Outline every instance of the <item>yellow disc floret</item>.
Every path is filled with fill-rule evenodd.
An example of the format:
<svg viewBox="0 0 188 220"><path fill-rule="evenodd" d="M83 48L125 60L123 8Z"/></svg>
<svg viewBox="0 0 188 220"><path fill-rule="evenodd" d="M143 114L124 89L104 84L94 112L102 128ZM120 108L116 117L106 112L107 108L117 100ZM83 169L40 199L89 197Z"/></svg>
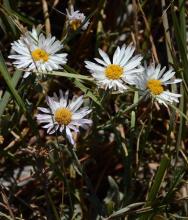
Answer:
<svg viewBox="0 0 188 220"><path fill-rule="evenodd" d="M33 51L32 52L32 56L35 62L36 61L40 61L47 62L49 58L49 55L45 50L38 48Z"/></svg>
<svg viewBox="0 0 188 220"><path fill-rule="evenodd" d="M59 108L55 111L54 115L55 121L60 124L63 125L67 125L71 122L72 118L72 113L69 109L65 108Z"/></svg>
<svg viewBox="0 0 188 220"><path fill-rule="evenodd" d="M106 77L112 80L116 80L120 78L121 78L121 77L123 73L123 68L121 66L114 64L110 64L110 66L109 64L105 70L105 73Z"/></svg>
<svg viewBox="0 0 188 220"><path fill-rule="evenodd" d="M160 95L164 90L163 86L162 85L160 80L152 79L150 80L148 80L147 83L146 87L149 89L152 94L156 95Z"/></svg>
<svg viewBox="0 0 188 220"><path fill-rule="evenodd" d="M80 21L82 20L76 19L71 21L70 20L70 25L71 29L75 31L76 30L80 27L82 22Z"/></svg>

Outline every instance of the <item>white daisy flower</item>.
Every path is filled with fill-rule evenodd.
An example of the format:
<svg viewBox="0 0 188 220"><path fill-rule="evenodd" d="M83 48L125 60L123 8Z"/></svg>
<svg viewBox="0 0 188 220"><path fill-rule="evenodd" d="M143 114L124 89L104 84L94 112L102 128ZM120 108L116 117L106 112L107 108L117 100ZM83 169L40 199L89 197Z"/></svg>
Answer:
<svg viewBox="0 0 188 220"><path fill-rule="evenodd" d="M134 47L130 44L127 48L124 44L121 48L119 47L118 46L113 56L113 59L111 63L109 56L105 53L105 52L100 49L99 48L99 53L102 58L102 59L95 58L96 63L91 62L89 61L85 61L86 65L86 68L91 72L93 77L96 79L99 86L105 89L108 89L119 90L121 93L129 87L125 84L133 85L136 83L135 80L136 75L142 72L143 72L143 67L139 65L141 65L142 56L140 55L133 56L134 50L135 52L135 47Z"/></svg>
<svg viewBox="0 0 188 220"><path fill-rule="evenodd" d="M159 63L155 68L155 64L153 64L145 68L145 72L144 73L139 75L137 84L137 88L138 88L144 93L151 96L155 99L160 103L164 104L167 107L166 102L170 102L171 103L175 102L179 102L178 98L182 96L180 94L172 93L164 88L170 84L174 84L178 83L182 81L181 79L174 79L174 77L175 73L173 69L170 69L166 72L165 73L166 68L167 67L165 67L161 69L161 65Z"/></svg>
<svg viewBox="0 0 188 220"><path fill-rule="evenodd" d="M55 94L54 93L54 97L48 97L47 95L47 103L49 107L50 108L44 108L40 107L38 109L43 113L41 114L37 114L36 117L39 123L43 123L46 124L42 127L47 129L47 133L52 134L59 130L61 132L65 131L67 137L69 141L72 145L74 145L74 141L72 135L71 130L75 132L79 132L78 126L87 129L89 125L93 124L92 123L92 120L83 118L91 112L88 107L84 107L80 108L83 103L83 96L77 97L78 96L73 96L72 100L68 100L68 97L69 91L66 91L64 95L60 89L60 97L59 97Z"/></svg>
<svg viewBox="0 0 188 220"><path fill-rule="evenodd" d="M71 4L70 11L70 12L66 9L68 21L68 25L69 25L71 29L75 31L76 30L82 25L82 23L83 25L81 29L84 30L86 30L89 24L89 21L85 22L84 25L83 23L85 20L86 19L85 15L78 10L74 11L74 8Z"/></svg>
<svg viewBox="0 0 188 220"><path fill-rule="evenodd" d="M61 69L63 64L66 64L67 60L67 54L65 53L57 53L63 48L63 44L58 40L50 35L49 34L46 38L42 33L38 33L36 29L34 27L31 32L28 32L18 40L12 43L12 50L14 54L13 55L9 55L9 58L16 60L12 63L19 69L24 69L26 72L25 78L31 72L43 73L54 70Z"/></svg>

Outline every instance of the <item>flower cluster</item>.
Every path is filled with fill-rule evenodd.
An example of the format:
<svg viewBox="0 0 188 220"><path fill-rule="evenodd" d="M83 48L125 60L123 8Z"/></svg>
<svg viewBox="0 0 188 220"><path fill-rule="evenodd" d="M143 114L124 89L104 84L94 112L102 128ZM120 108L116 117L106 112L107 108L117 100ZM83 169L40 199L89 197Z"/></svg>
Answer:
<svg viewBox="0 0 188 220"><path fill-rule="evenodd" d="M50 35L46 38L43 33L41 33L34 28L33 28L31 32L29 32L29 31L22 36L19 40L12 43L12 53L16 53L9 56L9 58L16 60L12 63L15 64L18 69L23 69L27 73L23 76L26 77L32 72L41 73L45 73L49 71L60 69L61 69L63 64L64 65L67 61L67 54L65 53L59 53L59 51L63 48L63 44L58 40Z"/></svg>
<svg viewBox="0 0 188 220"><path fill-rule="evenodd" d="M122 91L126 90L129 87L126 85L135 85L136 79L136 75L143 72L143 68L141 65L142 56L139 55L133 56L135 49L134 47L130 45L126 47L125 45L120 48L118 46L113 56L113 59L111 63L109 56L105 53L105 52L100 49L99 48L99 53L102 58L103 59L94 58L97 63L97 64L89 61L85 61L86 65L86 67L92 74L92 75L96 80L98 84L106 89L112 89Z"/></svg>
<svg viewBox="0 0 188 220"><path fill-rule="evenodd" d="M127 91L130 87L139 91L142 96L149 97L167 106L168 103L178 102L178 98L182 95L168 91L167 86L170 84L175 84L181 82L181 79L174 79L175 72L172 68L166 71L165 67L161 69L161 65L152 64L148 66L143 67L141 62L144 58L140 55L134 55L135 51L135 47L131 44L127 46L125 45L116 49L111 60L107 54L101 49L98 50L101 58L94 58L95 62L85 61L86 68L89 70L92 75L94 80L99 87L109 91L116 91L122 93ZM63 65L67 63L67 54L61 52L63 45L60 41L50 35L46 37L39 31L33 28L33 30L24 34L19 40L12 43L12 54L8 57L15 60L13 63L18 69L25 71L24 77L28 76L29 73L33 72L37 74L42 74L63 68ZM78 97L74 96L70 101L68 97L69 93L68 91L64 93L60 89L60 98L55 93L54 97L47 97L47 103L49 108L38 108L42 113L36 116L39 123L45 124L42 127L47 129L47 133L52 134L58 131L65 133L70 143L74 144L72 132L79 132L78 127L87 128L92 124L92 120L84 118L92 111L87 107L81 107L83 103L83 96ZM85 31L87 28L89 23L82 12L76 11L71 7L70 13L67 9L67 24L72 30L76 30L81 27Z"/></svg>
<svg viewBox="0 0 188 220"><path fill-rule="evenodd" d="M87 130L88 126L92 124L92 120L83 118L91 112L88 107L84 107L80 108L83 103L83 96L78 97L74 96L72 100L68 100L69 91L67 90L64 95L60 89L60 97L58 97L55 93L54 97L48 97L47 95L47 103L49 107L48 109L40 107L38 109L44 114L39 114L36 116L39 123L43 123L46 124L42 127L47 129L47 133L52 134L56 132L58 130L61 132L65 131L67 137L70 142L70 143L74 145L74 141L72 137L71 131L72 129L75 133L79 131L77 127L81 127Z"/></svg>
<svg viewBox="0 0 188 220"><path fill-rule="evenodd" d="M151 96L160 103L162 103L166 105L165 102L178 102L178 98L182 95L174 93L168 91L164 88L169 84L174 84L178 83L182 81L181 79L174 79L175 72L171 69L165 73L166 67L162 69L160 64L155 67L155 63L145 67L145 68L141 66L142 55L133 56L135 49L132 45L127 46L123 45L120 49L118 46L113 56L112 63L109 57L103 50L99 49L99 53L103 60L95 58L96 63L85 61L86 67L90 71L92 75L96 80L99 86L105 89L110 89L117 90L121 92L125 91L130 85L134 85L138 90L139 88L140 93L147 96Z"/></svg>
<svg viewBox="0 0 188 220"><path fill-rule="evenodd" d="M155 64L151 64L151 65L145 68L143 74L142 74L138 77L136 85L138 89L140 89L141 92L146 94L146 96L151 96L160 103L164 104L165 106L168 102L172 103L175 102L179 103L178 98L182 96L179 94L173 93L167 90L166 87L170 84L174 84L178 83L182 81L181 79L175 79L174 77L175 73L172 68L165 72L166 68L167 67L163 67L163 69L161 69L161 65L159 63L155 68Z"/></svg>
<svg viewBox="0 0 188 220"><path fill-rule="evenodd" d="M71 29L75 31L76 30L81 27L82 30L86 30L89 24L89 21L86 21L86 19L85 15L78 10L74 11L74 8L71 4L70 11L66 9L67 15L67 24Z"/></svg>

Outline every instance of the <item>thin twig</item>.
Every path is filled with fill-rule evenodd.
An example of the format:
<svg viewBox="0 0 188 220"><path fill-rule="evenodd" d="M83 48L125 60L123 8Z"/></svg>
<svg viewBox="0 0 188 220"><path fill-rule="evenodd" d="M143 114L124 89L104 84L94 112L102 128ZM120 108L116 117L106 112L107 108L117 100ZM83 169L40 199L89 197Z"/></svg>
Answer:
<svg viewBox="0 0 188 220"><path fill-rule="evenodd" d="M159 61L156 48L154 43L153 36L152 36L150 27L147 19L140 3L139 0L137 0L139 8L143 17L147 31L149 32L149 39L151 43L152 48L152 52L156 62L159 63Z"/></svg>
<svg viewBox="0 0 188 220"><path fill-rule="evenodd" d="M45 22L45 27L46 33L47 35L51 33L51 27L50 22L48 9L48 5L46 1L47 0L41 0L42 2L43 11Z"/></svg>

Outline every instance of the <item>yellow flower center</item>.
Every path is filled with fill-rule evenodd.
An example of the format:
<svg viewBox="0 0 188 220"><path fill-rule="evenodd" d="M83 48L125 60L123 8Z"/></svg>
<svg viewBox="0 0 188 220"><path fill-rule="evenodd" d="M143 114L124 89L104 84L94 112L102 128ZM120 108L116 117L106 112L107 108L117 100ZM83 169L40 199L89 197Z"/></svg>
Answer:
<svg viewBox="0 0 188 220"><path fill-rule="evenodd" d="M0 136L0 144L3 144L4 140L4 138L1 134Z"/></svg>
<svg viewBox="0 0 188 220"><path fill-rule="evenodd" d="M160 80L150 79L152 80L148 80L147 83L146 87L150 90L152 94L156 95L160 95L164 90L163 86L162 85Z"/></svg>
<svg viewBox="0 0 188 220"><path fill-rule="evenodd" d="M69 109L65 108L59 108L55 111L54 118L55 116L55 121L62 125L67 125L71 122L72 118L72 113Z"/></svg>
<svg viewBox="0 0 188 220"><path fill-rule="evenodd" d="M75 31L76 30L80 27L81 23L81 20L77 19L70 21L70 25L71 29Z"/></svg>
<svg viewBox="0 0 188 220"><path fill-rule="evenodd" d="M36 61L42 60L43 62L47 62L49 58L49 55L45 50L38 48L33 51L32 52L32 56L35 62Z"/></svg>
<svg viewBox="0 0 188 220"><path fill-rule="evenodd" d="M109 64L105 70L105 73L106 77L112 80L116 80L120 78L122 76L123 72L123 68L121 66L114 64L110 64L110 66Z"/></svg>

